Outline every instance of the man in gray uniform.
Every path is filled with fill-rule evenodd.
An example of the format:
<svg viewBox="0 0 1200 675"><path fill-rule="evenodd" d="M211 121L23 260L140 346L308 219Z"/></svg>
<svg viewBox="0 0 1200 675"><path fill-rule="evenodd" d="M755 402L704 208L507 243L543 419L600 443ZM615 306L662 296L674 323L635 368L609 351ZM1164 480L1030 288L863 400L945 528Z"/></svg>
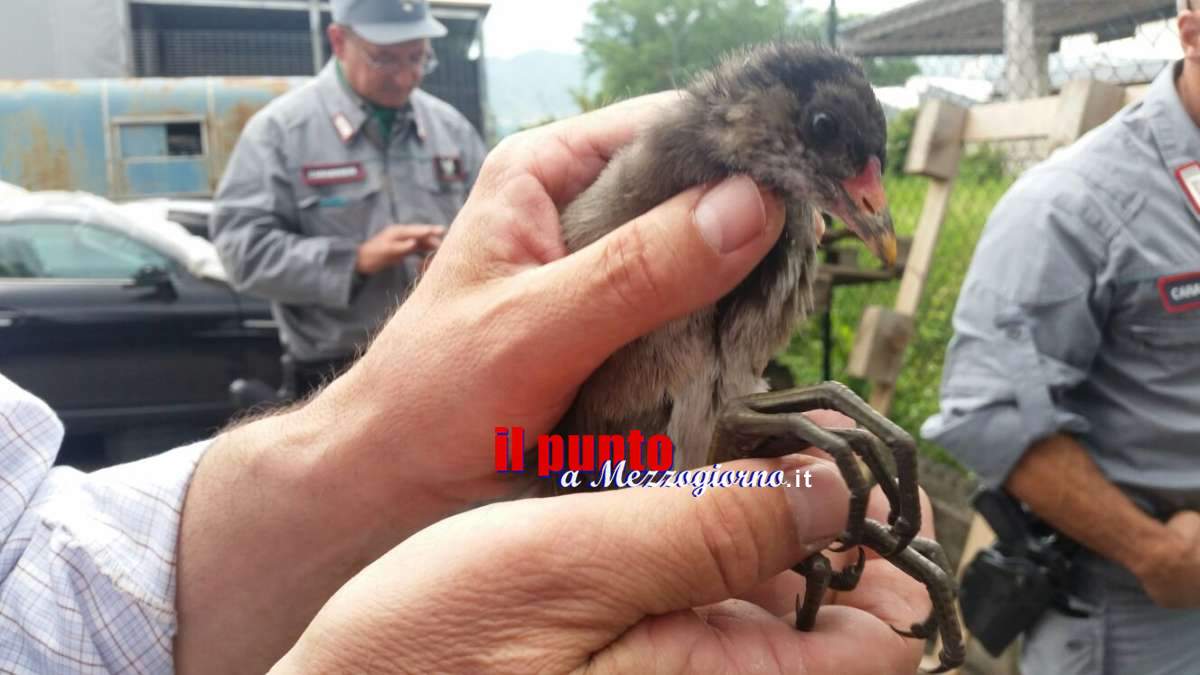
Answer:
<svg viewBox="0 0 1200 675"><path fill-rule="evenodd" d="M417 88L436 62L429 40L447 34L444 26L431 16L425 0L333 0L328 35L335 57L311 83L272 102L247 122L217 192L210 227L213 241L236 288L271 299L286 351L294 363L296 395L303 396L346 365L410 290L426 253L434 250L467 197L487 150L468 120L446 103Z"/></svg>
<svg viewBox="0 0 1200 675"><path fill-rule="evenodd" d="M1200 382L1200 15L1181 1L1178 22L1186 58L1161 72L1145 97L1071 147L1023 176L996 207L978 245L954 315L955 334L946 358L940 413L925 422L922 435L950 449L991 486L1003 486L1052 526L1086 547L1072 581L1074 595L1092 608L1085 619L1051 609L1027 632L1022 655L1023 675L1200 673Z"/></svg>

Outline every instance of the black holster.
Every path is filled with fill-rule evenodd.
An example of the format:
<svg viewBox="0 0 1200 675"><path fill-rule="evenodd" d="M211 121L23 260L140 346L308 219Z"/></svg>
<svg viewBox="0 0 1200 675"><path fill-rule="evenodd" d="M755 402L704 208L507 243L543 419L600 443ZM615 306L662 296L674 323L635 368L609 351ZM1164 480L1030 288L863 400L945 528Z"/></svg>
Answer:
<svg viewBox="0 0 1200 675"><path fill-rule="evenodd" d="M964 622L971 633L993 656L998 656L1023 632L1027 631L1050 606L1073 616L1086 616L1070 596L1069 584L1074 558L1080 549L1078 545L1031 514L1015 499L1002 489L981 489L973 499L974 506L998 535L994 545L979 552L964 571L960 592L960 601Z"/></svg>

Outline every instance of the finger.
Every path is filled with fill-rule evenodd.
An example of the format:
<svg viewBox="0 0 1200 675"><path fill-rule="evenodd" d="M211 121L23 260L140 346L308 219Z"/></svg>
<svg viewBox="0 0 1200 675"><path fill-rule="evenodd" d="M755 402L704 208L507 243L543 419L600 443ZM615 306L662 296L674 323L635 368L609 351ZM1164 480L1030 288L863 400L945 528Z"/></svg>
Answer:
<svg viewBox="0 0 1200 675"><path fill-rule="evenodd" d="M406 256L417 250L419 244L418 240L412 239L405 239L392 242L389 251L392 258L401 258Z"/></svg>
<svg viewBox="0 0 1200 675"><path fill-rule="evenodd" d="M680 91L668 91L639 97L516 135L493 154L496 158L492 165L509 164L509 169L527 172L535 176L559 208L570 202L592 182L620 147L628 144L642 127L666 113L686 94Z"/></svg>
<svg viewBox="0 0 1200 675"><path fill-rule="evenodd" d="M839 412L831 410L818 410L802 413L821 427L830 429L847 428L856 428L856 422L851 418ZM805 446L801 443L794 448L794 452L801 452L811 456L830 461L834 461L833 456L825 450L809 446Z"/></svg>
<svg viewBox="0 0 1200 675"><path fill-rule="evenodd" d="M579 523L579 550L589 562L575 579L579 601L602 594L613 629L629 625L643 617L715 603L742 594L825 547L844 529L848 511L848 493L835 465L795 454L783 459L743 461L724 466L725 470L783 471L785 476L798 469L812 471L812 487L748 488L712 488L696 498L690 489L639 489L579 496L570 502L572 522ZM542 544L547 550L570 550L560 531ZM612 585L613 565L639 571L616 586Z"/></svg>
<svg viewBox="0 0 1200 675"><path fill-rule="evenodd" d="M868 560L859 584L855 589L831 594L829 602L866 611L895 627L906 628L925 619L929 614L931 603L928 591L921 582L909 576L873 551L866 549ZM868 517L884 522L889 509L887 501L877 486L872 493L868 508ZM932 504L923 490L921 495L922 526L918 535L928 538L934 538Z"/></svg>
<svg viewBox="0 0 1200 675"><path fill-rule="evenodd" d="M875 486L872 490L868 502L867 517L886 524L891 507L886 497L879 486ZM935 527L931 502L924 490L918 487L919 493L921 516L921 526L918 532L918 536L932 539L935 538ZM868 558L879 557L873 551L867 550Z"/></svg>
<svg viewBox="0 0 1200 675"><path fill-rule="evenodd" d="M1200 513L1188 510L1183 510L1176 513L1169 518L1166 525L1171 529L1182 535L1189 540L1193 540L1200 536Z"/></svg>
<svg viewBox="0 0 1200 675"><path fill-rule="evenodd" d="M373 641L386 640L393 630L415 672L437 669L435 664L418 664L423 651L401 637L414 634L439 635L466 655L516 654L525 665L545 662L545 670L563 671L580 664L646 618L712 604L740 593L822 548L846 525L848 492L835 466L802 455L766 460L745 460L728 464L727 469L756 472L811 470L813 488L712 487L697 498L692 490L648 487L495 504L449 518L409 538L347 583L321 611L327 625L342 625L351 618L359 626L386 631ZM491 579L489 584L463 583L468 579ZM481 621L462 621L462 616L482 617Z"/></svg>
<svg viewBox="0 0 1200 675"><path fill-rule="evenodd" d="M704 672L742 672L748 670L757 673L837 673L841 675L911 675L916 671L921 655L921 643L900 638L884 623L862 611L840 607L823 607L811 632L796 631L792 622L780 620L760 607L738 601L727 601L692 612L678 612L648 618L629 630L602 652L589 660L587 672L593 675L630 672L649 673L696 672L700 663Z"/></svg>
<svg viewBox="0 0 1200 675"><path fill-rule="evenodd" d="M858 425L852 418L835 410L814 410L803 414L821 427L834 429L841 428L854 428Z"/></svg>
<svg viewBox="0 0 1200 675"><path fill-rule="evenodd" d="M440 236L445 234L445 228L440 226L426 225L417 225L395 224L387 227L385 231L390 238L395 239L409 239L422 238L436 235Z"/></svg>
<svg viewBox="0 0 1200 675"><path fill-rule="evenodd" d="M869 601L871 607L886 607L886 616L901 622L894 625L907 627L913 620L911 609L921 610L928 607L928 598L919 598L924 586L903 575L897 576L888 571L882 587L858 596L844 597L844 593L830 593L827 600L831 602L856 602L860 604ZM795 595L804 593L806 582L804 577L788 570L766 581L738 598L760 606L778 616L785 616L794 612ZM890 507L880 488L875 487L870 497L867 517L885 523ZM922 537L933 538L932 506L923 490L921 494L922 526L919 533ZM857 549L841 553L824 552L836 572L857 561ZM872 568L876 562L898 572L889 562L882 560L874 550L863 547ZM809 450L804 455L820 451Z"/></svg>
<svg viewBox="0 0 1200 675"><path fill-rule="evenodd" d="M532 271L526 290L537 298L545 319L537 327L538 344L570 351L554 357L587 374L620 347L672 320L714 303L740 283L777 240L785 219L781 201L759 190L748 177L732 177L708 189L701 187L690 189L574 254Z"/></svg>
<svg viewBox="0 0 1200 675"><path fill-rule="evenodd" d="M795 600L798 596L803 597L807 586L806 579L801 575L789 570L768 579L749 591L738 595L739 599L753 604L762 608L777 617L784 617L795 613Z"/></svg>

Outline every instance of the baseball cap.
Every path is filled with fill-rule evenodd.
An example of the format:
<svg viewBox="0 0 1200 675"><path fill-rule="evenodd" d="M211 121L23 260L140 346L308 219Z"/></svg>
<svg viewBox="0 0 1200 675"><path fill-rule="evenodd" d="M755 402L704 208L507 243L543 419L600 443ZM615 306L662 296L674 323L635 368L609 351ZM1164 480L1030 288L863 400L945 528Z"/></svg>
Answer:
<svg viewBox="0 0 1200 675"><path fill-rule="evenodd" d="M438 38L447 35L447 28L430 14L428 0L331 0L333 22L349 26L362 38L374 44L393 44L425 38Z"/></svg>

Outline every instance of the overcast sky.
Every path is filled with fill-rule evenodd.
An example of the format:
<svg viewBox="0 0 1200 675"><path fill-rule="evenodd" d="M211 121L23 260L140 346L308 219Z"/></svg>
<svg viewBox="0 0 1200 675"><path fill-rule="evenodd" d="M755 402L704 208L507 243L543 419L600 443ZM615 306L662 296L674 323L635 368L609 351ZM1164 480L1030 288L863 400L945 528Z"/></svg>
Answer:
<svg viewBox="0 0 1200 675"><path fill-rule="evenodd" d="M483 27L486 54L490 57L506 58L525 51L540 50L563 52L579 52L577 38L587 17L587 10L590 0L495 0ZM911 0L838 0L839 13L847 14L852 13L871 14L908 4ZM828 7L828 0L805 0L804 5L823 10Z"/></svg>

